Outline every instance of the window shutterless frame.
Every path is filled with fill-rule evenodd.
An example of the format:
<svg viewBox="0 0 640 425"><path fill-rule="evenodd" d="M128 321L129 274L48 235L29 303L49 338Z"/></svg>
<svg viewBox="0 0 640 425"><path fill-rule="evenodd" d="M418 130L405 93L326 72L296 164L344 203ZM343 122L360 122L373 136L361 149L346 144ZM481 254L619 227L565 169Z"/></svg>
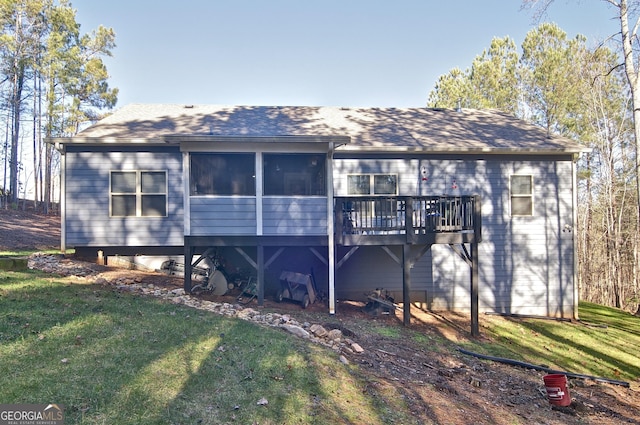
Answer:
<svg viewBox="0 0 640 425"><path fill-rule="evenodd" d="M111 170L109 185L109 217L166 217L168 208L167 204L168 198L167 172L163 170Z"/></svg>
<svg viewBox="0 0 640 425"><path fill-rule="evenodd" d="M534 197L533 182L533 175L511 175L509 180L510 200L510 208L511 216L533 216Z"/></svg>
<svg viewBox="0 0 640 425"><path fill-rule="evenodd" d="M369 196L373 195L386 196L396 196L398 193L398 178L397 174L347 174L347 194L351 196Z"/></svg>

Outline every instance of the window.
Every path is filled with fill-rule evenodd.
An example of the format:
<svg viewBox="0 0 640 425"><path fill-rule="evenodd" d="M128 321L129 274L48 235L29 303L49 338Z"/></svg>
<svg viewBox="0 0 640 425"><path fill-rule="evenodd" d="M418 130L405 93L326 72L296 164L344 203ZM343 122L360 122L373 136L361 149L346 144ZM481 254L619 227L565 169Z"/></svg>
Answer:
<svg viewBox="0 0 640 425"><path fill-rule="evenodd" d="M167 215L167 180L165 171L111 171L110 176L110 216L115 217L163 217Z"/></svg>
<svg viewBox="0 0 640 425"><path fill-rule="evenodd" d="M267 154L265 153L263 157L264 165L264 188L263 192L265 195L296 196L326 196L326 158L324 154Z"/></svg>
<svg viewBox="0 0 640 425"><path fill-rule="evenodd" d="M510 179L511 215L514 216L533 216L533 177L530 175L512 175Z"/></svg>
<svg viewBox="0 0 640 425"><path fill-rule="evenodd" d="M397 195L397 175L389 174L364 174L362 175L347 175L347 191L348 195Z"/></svg>
<svg viewBox="0 0 640 425"><path fill-rule="evenodd" d="M236 195L255 196L255 153L196 153L191 155L190 178L190 195Z"/></svg>

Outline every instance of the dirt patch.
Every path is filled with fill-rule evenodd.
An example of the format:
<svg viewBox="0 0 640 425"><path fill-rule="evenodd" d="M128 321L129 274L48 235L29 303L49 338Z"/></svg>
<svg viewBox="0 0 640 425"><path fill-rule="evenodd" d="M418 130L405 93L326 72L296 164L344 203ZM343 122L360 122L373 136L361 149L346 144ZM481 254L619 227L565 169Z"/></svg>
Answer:
<svg viewBox="0 0 640 425"><path fill-rule="evenodd" d="M365 312L362 303L346 301L338 302L336 316L328 316L326 304L318 301L305 310L292 301L279 303L267 298L263 307L258 307L253 299L247 306L289 314L299 322L316 323L328 329L340 329L344 335L354 340L365 350L361 353L343 352L349 362L361 366L353 372L359 374L364 382L363 392L377 395L379 399L386 397L400 397L413 414L417 423L461 424L617 424L624 423L640 425L640 382L633 382L631 388L574 379L570 380L570 390L573 404L566 408L553 407L548 403L544 390L542 372L477 359L456 351L456 344L469 338L469 316L452 313L435 313L412 308L412 322L410 330L403 326L401 313L375 316ZM133 282L142 285L175 289L183 286L182 278L157 273L102 266L59 255L54 261L44 262L37 267L50 273L90 282L94 280L115 287L120 282ZM6 215L3 211L0 215L0 249L37 248L57 246L56 235L60 235L58 218L12 212ZM218 297L202 294L202 298L233 304L239 302L237 292Z"/></svg>
<svg viewBox="0 0 640 425"><path fill-rule="evenodd" d="M0 251L39 249L37 250L60 249L60 217L55 215L50 215L38 214L28 210L26 211L0 208Z"/></svg>

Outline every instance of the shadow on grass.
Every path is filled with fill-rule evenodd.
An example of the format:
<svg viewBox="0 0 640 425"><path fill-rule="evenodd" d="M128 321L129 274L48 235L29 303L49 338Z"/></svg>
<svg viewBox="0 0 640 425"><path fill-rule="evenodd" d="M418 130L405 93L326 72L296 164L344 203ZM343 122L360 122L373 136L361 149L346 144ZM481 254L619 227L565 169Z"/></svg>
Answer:
<svg viewBox="0 0 640 425"><path fill-rule="evenodd" d="M535 321L528 324L531 329L540 328L541 334L557 342L560 346L556 351L565 351L567 362L581 365L587 372L613 379L619 379L634 380L640 377L640 361L637 356L637 348L640 344L640 334L637 330L640 326L640 319L629 314L610 308L583 303L580 308L580 317L605 325L607 328L587 326L583 324L575 325L570 325L570 332L560 332L565 327L552 327L541 328Z"/></svg>
<svg viewBox="0 0 640 425"><path fill-rule="evenodd" d="M371 394L361 389L366 386L347 366L341 364L334 353L277 330L163 301L120 293L104 287L62 283L30 273L16 273L0 279L0 399L5 403L58 403L64 405L67 423L167 424L172 423L302 423L383 424L398 420L408 423L414 422L404 408L397 392Z"/></svg>
<svg viewBox="0 0 640 425"><path fill-rule="evenodd" d="M640 343L640 335L637 331L640 324L640 319L629 314L601 306L585 303L580 306L580 318L605 326L589 326L579 322L572 323L544 320L509 318L502 318L495 320L486 319L486 331L492 339L490 343L474 343L464 344L470 349L479 348L488 354L514 359L567 371L618 380L636 380L640 375L640 362L635 354Z"/></svg>
<svg viewBox="0 0 640 425"><path fill-rule="evenodd" d="M580 316L581 320L587 323L592 323L596 325L603 324L608 328L613 328L621 331L627 334L631 334L640 339L640 317L631 314L623 310L615 309L592 303L582 302L580 305Z"/></svg>
<svg viewBox="0 0 640 425"><path fill-rule="evenodd" d="M636 389L627 391L619 387L612 387L611 391L594 389L598 395L594 400L587 394L583 400L593 411L597 411L608 417L617 418L620 422L639 424L636 404L628 401L628 397L634 398L636 393L640 375L640 360L637 356L637 348L640 344L640 338L637 331L640 319L629 314L605 307L585 303L580 305L580 317L585 320L602 326L589 326L579 322L565 322L549 320L497 317L486 317L482 319L484 340L467 341L460 344L469 350L500 357L522 361L559 370L619 381L630 381Z"/></svg>

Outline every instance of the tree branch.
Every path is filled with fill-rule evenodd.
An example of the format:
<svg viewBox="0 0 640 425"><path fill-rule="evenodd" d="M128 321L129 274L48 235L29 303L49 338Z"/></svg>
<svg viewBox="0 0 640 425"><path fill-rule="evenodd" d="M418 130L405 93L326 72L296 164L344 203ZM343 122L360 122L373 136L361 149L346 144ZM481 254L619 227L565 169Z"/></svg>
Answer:
<svg viewBox="0 0 640 425"><path fill-rule="evenodd" d="M599 75L596 75L592 81L592 86L595 85L596 80L600 77L605 77L605 78L609 76L616 70L624 67L624 63L621 63L610 69L607 73Z"/></svg>

